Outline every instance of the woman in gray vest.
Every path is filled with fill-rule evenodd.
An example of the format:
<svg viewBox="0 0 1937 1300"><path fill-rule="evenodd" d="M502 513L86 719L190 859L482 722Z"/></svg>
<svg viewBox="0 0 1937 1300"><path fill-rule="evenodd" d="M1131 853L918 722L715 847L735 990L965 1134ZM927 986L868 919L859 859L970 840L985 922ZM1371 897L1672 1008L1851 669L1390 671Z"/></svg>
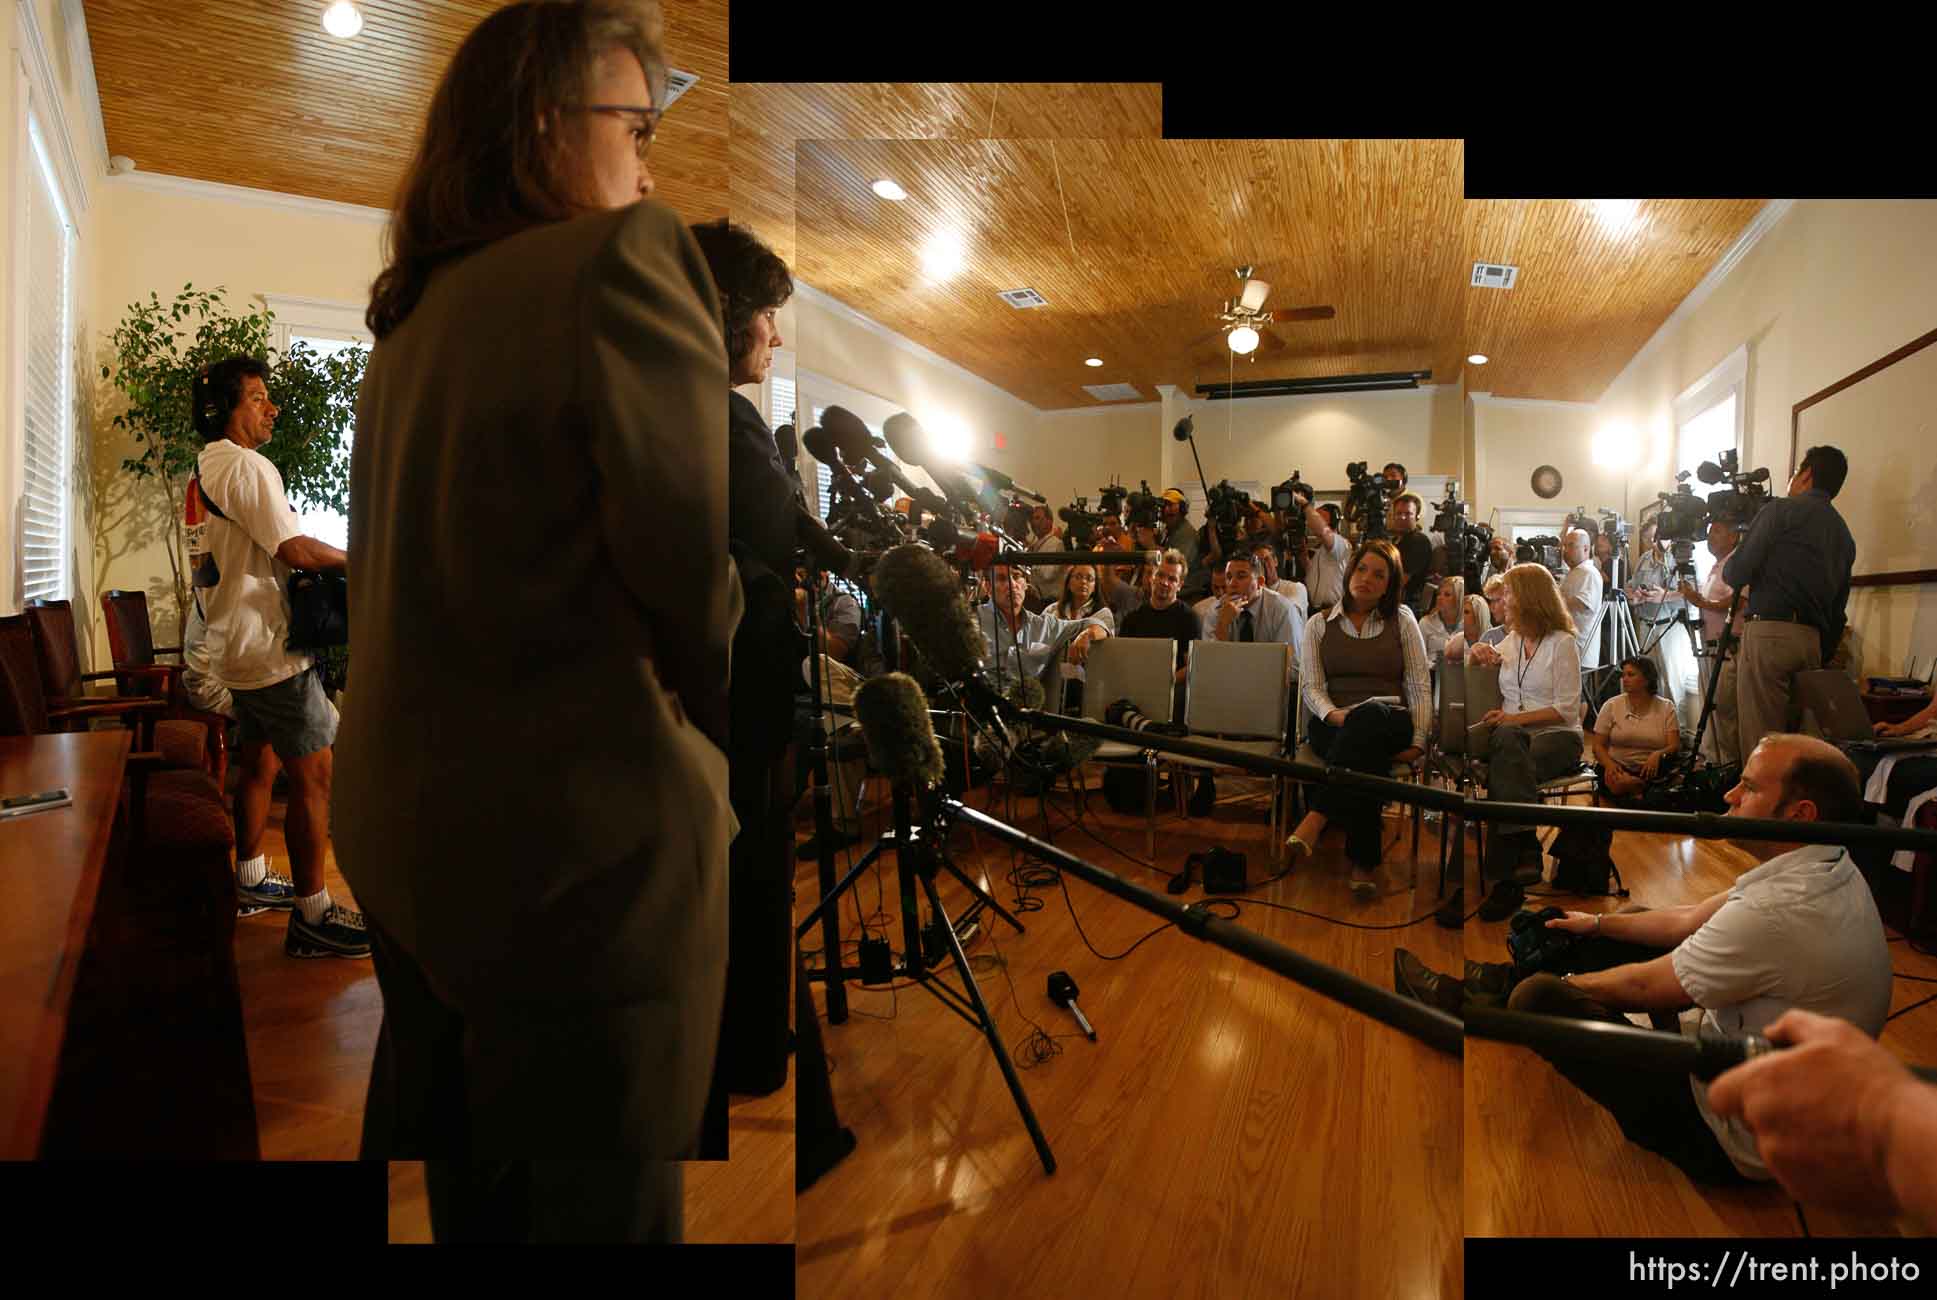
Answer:
<svg viewBox="0 0 1937 1300"><path fill-rule="evenodd" d="M1551 572L1538 563L1516 565L1507 572L1503 605L1509 634L1497 647L1481 645L1470 648L1467 661L1477 667L1499 666L1502 707L1486 713L1477 723L1491 727L1486 753L1490 800L1536 803L1538 785L1579 766L1582 750L1580 653L1574 624ZM1503 824L1490 827L1484 872L1496 884L1477 914L1486 921L1507 919L1524 901L1523 885L1540 879L1541 849L1533 827Z"/></svg>
<svg viewBox="0 0 1937 1300"><path fill-rule="evenodd" d="M1400 602L1406 578L1396 547L1381 538L1361 542L1350 560L1345 595L1338 605L1309 619L1301 655L1302 705L1311 715L1307 737L1317 754L1332 765L1385 777L1395 762L1411 763L1423 752L1431 720L1431 691L1426 648L1413 612ZM1309 794L1311 809L1287 841L1294 855L1314 856L1320 834L1333 817L1345 823L1353 893L1368 898L1377 892L1372 870L1381 862L1380 801L1377 796L1315 784Z"/></svg>

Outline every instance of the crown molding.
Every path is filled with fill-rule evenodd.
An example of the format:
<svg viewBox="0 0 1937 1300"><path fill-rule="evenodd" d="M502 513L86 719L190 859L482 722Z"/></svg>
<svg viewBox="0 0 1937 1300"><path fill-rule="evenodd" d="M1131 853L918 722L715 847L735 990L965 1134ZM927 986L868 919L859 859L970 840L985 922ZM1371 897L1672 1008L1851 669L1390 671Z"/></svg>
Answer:
<svg viewBox="0 0 1937 1300"><path fill-rule="evenodd" d="M1098 405L1072 408L1040 408L1038 414L1044 417L1079 416L1098 416L1128 410L1148 410L1161 411L1162 401L1143 400L1134 402L1103 403Z"/></svg>
<svg viewBox="0 0 1937 1300"><path fill-rule="evenodd" d="M1014 403L1037 415L1041 413L1038 408L963 367L916 343L842 302L796 278L795 291L801 298L830 313L868 331L899 350Z"/></svg>
<svg viewBox="0 0 1937 1300"><path fill-rule="evenodd" d="M94 62L83 0L61 0L61 12L68 35L69 62L78 82L77 92L88 133L95 146L97 157L97 178L108 174L109 153L105 133L104 116L94 69Z"/></svg>
<svg viewBox="0 0 1937 1300"><path fill-rule="evenodd" d="M1795 206L1795 199L1776 199L1768 202L1734 243L1606 387L1597 402L1615 389L1715 292L1720 285L1746 258L1753 249Z"/></svg>
<svg viewBox="0 0 1937 1300"><path fill-rule="evenodd" d="M327 200L236 186L158 173L137 171L110 177L106 183L109 187L120 187L242 205L274 208L376 225L387 223L391 214L388 210Z"/></svg>
<svg viewBox="0 0 1937 1300"><path fill-rule="evenodd" d="M34 0L16 0L16 29L20 36L19 45L34 107L45 128L46 140L70 216L76 221L89 209L91 198L76 151L59 83L55 77Z"/></svg>
<svg viewBox="0 0 1937 1300"><path fill-rule="evenodd" d="M1577 402L1548 399L1494 397L1490 392L1473 391L1466 395L1478 406L1542 409L1591 410L1597 406L1598 402Z"/></svg>

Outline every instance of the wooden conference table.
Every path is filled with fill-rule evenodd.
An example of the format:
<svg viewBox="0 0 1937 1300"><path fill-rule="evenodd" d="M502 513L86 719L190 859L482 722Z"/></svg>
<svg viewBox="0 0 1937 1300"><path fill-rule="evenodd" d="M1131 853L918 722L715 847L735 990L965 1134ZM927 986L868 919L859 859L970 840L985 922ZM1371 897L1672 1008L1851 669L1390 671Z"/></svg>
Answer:
<svg viewBox="0 0 1937 1300"><path fill-rule="evenodd" d="M0 738L0 793L17 796L66 786L72 793L73 805L0 822L0 1126L0 1159L29 1160L37 1157L67 1030L68 1014L94 917L117 814L133 734L125 728L110 731Z"/></svg>

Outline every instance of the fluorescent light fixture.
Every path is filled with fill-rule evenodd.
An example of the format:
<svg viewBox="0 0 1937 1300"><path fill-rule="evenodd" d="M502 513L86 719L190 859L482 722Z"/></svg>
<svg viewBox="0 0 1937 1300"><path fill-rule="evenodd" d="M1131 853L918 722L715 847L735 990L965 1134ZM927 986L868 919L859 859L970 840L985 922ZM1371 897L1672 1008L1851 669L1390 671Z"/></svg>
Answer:
<svg viewBox="0 0 1937 1300"><path fill-rule="evenodd" d="M1633 467L1637 460L1639 449L1637 436L1632 427L1618 422L1604 426L1594 435L1592 452L1595 465L1599 468L1624 471Z"/></svg>
<svg viewBox="0 0 1937 1300"><path fill-rule="evenodd" d="M941 231L930 237L920 253L924 270L932 279L947 279L958 273L965 264L965 250L961 236L955 231Z"/></svg>
<svg viewBox="0 0 1937 1300"><path fill-rule="evenodd" d="M1469 364L1476 365L1484 365L1488 363L1489 357L1483 354L1476 353L1468 356L1467 360Z"/></svg>
<svg viewBox="0 0 1937 1300"><path fill-rule="evenodd" d="M322 19L324 28L330 35L342 39L354 38L363 28L363 18L355 5L348 0L336 0L325 12Z"/></svg>
<svg viewBox="0 0 1937 1300"><path fill-rule="evenodd" d="M1085 365L1091 367L1101 367L1104 363L1102 359L1098 357L1090 357L1085 360Z"/></svg>
<svg viewBox="0 0 1937 1300"><path fill-rule="evenodd" d="M1624 232L1638 215L1639 199L1600 199L1590 201L1597 218L1603 226L1613 232Z"/></svg>
<svg viewBox="0 0 1937 1300"><path fill-rule="evenodd" d="M1248 326L1240 326L1229 333L1227 341L1231 351L1239 355L1246 355L1254 351L1259 344L1260 336L1256 330Z"/></svg>
<svg viewBox="0 0 1937 1300"><path fill-rule="evenodd" d="M874 182L871 188L876 195L886 200L900 202L907 198L906 192L897 184L891 180L881 179Z"/></svg>

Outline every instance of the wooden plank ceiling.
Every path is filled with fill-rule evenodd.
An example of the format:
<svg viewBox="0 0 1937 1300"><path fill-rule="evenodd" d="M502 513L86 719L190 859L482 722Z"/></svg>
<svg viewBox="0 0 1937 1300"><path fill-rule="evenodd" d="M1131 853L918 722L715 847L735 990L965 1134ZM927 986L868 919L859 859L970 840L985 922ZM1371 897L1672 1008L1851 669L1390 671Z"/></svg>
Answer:
<svg viewBox="0 0 1937 1300"><path fill-rule="evenodd" d="M1183 141L1100 139L812 140L796 140L799 278L1040 408L1095 406L1084 385L1131 383L1147 401L1163 381L1189 390L1204 383L1418 370L1500 396L1593 402L1752 220L1762 201L1642 201L1619 222L1594 201L1464 201L1460 141ZM1273 287L1266 307L1334 306L1332 320L1275 324L1252 356L1233 359L1218 339L1196 347L1239 284L1232 269L1245 263ZM963 242L964 269L944 279L924 271L923 246L946 233ZM1521 271L1514 290L1471 288L1474 261L1509 262ZM1051 305L1019 312L996 295L1021 286L1037 289ZM902 204L879 200L868 187L878 178L895 179L911 196ZM758 210L771 223L785 218L782 204ZM1464 363L1476 351L1492 358L1484 368ZM807 107L795 106L793 120L809 128Z"/></svg>
<svg viewBox="0 0 1937 1300"><path fill-rule="evenodd" d="M1218 310L1240 287L1233 268L1245 263L1272 286L1267 308L1333 305L1334 319L1272 326L1284 346L1234 363L1237 380L1420 369L1451 382L1458 373L1463 305L1461 147L1458 141L953 141L803 142L798 149L799 274L805 281L1040 408L1094 405L1083 385L1128 382L1151 401L1157 384L1223 381L1233 368L1220 340L1189 346L1218 326ZM966 267L945 281L927 275L919 254L930 239L952 232L965 244ZM1018 312L997 297L999 290L1038 289L1050 306ZM910 193L905 203L883 202L868 187L879 177L892 178ZM803 363L811 365L811 339L801 339Z"/></svg>
<svg viewBox="0 0 1937 1300"><path fill-rule="evenodd" d="M1513 290L1466 288L1466 352L1488 355L1488 365L1468 368L1467 389L1502 396L1593 402L1754 220L1766 200L1647 200L1631 203L1566 200L1476 200L1466 204L1465 272L1477 261L1515 265L1520 271Z"/></svg>
<svg viewBox="0 0 1937 1300"><path fill-rule="evenodd" d="M1162 132L1161 86L1155 84L947 83L807 84L736 84L731 96L731 210L735 221L749 226L791 265L795 255L795 149L801 141L860 140L1159 138Z"/></svg>
<svg viewBox="0 0 1937 1300"><path fill-rule="evenodd" d="M366 26L350 41L333 38L321 28L322 0L257 0L253 3L183 4L176 0L85 0L84 7L110 153L129 156L145 171L388 209L421 129L436 82L462 39L503 0L359 0ZM727 212L727 0L666 0L664 45L670 64L700 77L665 116L651 156L657 197L692 222Z"/></svg>

